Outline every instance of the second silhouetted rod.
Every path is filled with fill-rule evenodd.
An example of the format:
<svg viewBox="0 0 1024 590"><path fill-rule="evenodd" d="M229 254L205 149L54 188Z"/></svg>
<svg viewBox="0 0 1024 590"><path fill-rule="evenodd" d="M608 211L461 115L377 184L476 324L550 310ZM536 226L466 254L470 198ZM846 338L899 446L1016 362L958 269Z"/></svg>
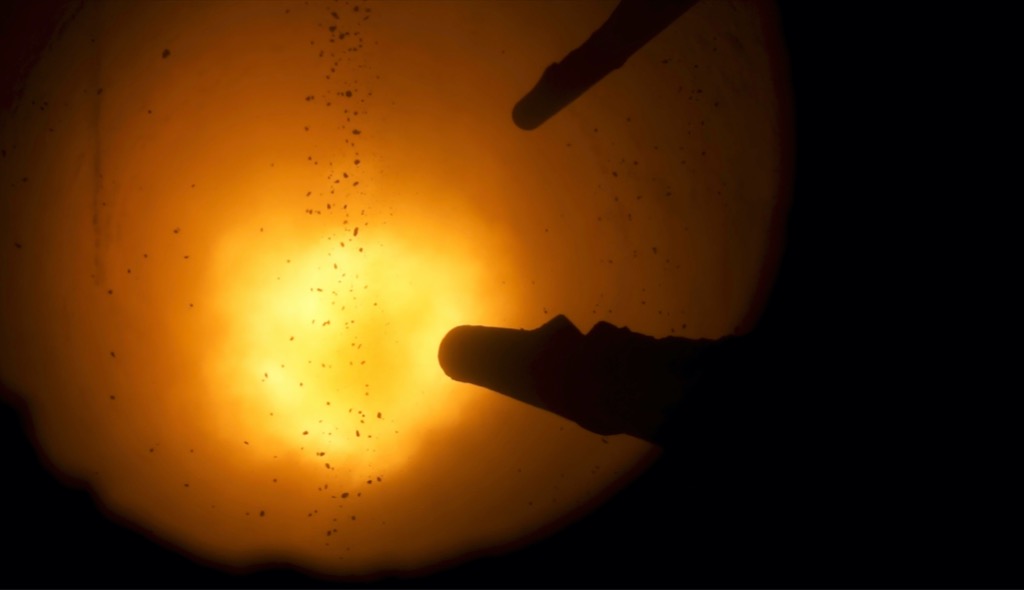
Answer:
<svg viewBox="0 0 1024 590"><path fill-rule="evenodd" d="M581 45L570 53L560 62L554 63L544 71L539 82L513 107L513 121L520 129L533 130L570 104L609 73L623 66L629 57L663 30L694 4L696 0L622 0L604 24L599 28Z"/></svg>

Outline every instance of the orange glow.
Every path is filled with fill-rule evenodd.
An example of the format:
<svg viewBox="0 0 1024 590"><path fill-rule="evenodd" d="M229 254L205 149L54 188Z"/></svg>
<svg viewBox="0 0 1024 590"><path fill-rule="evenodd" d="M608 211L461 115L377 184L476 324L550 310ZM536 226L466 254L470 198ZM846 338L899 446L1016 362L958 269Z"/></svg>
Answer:
<svg viewBox="0 0 1024 590"><path fill-rule="evenodd" d="M182 551L226 567L281 562L338 577L414 569L515 542L548 527L616 487L653 453L650 444L626 436L601 438L564 419L446 377L437 364L437 345L452 326L467 324L533 328L562 312L585 331L600 319L656 336L716 337L734 331L749 309L762 267L782 169L777 81L772 78L760 5L700 2L624 67L538 130L527 133L512 126L510 109L548 64L578 44L607 17L615 3L207 2L87 3L69 16L33 69L15 106L3 119L0 228L3 293L1 379L28 400L46 454L61 471L87 480L103 505Z"/></svg>

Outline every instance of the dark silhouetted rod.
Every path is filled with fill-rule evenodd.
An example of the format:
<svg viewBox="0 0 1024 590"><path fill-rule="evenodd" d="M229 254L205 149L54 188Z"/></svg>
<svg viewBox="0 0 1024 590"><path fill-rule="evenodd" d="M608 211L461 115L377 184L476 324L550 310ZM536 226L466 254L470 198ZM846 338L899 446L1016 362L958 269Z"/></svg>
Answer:
<svg viewBox="0 0 1024 590"><path fill-rule="evenodd" d="M628 434L654 442L667 416L687 392L691 391L712 355L721 350L721 341L670 337L658 339L599 321L585 336L562 314L536 329L529 330L474 326L458 326L446 335L439 348L439 363L446 374L454 380L478 385L562 416L593 432L604 435Z"/></svg>
<svg viewBox="0 0 1024 590"><path fill-rule="evenodd" d="M522 129L532 131L570 104L609 73L623 66L632 55L686 11L697 0L622 0L604 24L580 46L571 52L560 62L551 65L543 73L539 82L513 108L513 122Z"/></svg>

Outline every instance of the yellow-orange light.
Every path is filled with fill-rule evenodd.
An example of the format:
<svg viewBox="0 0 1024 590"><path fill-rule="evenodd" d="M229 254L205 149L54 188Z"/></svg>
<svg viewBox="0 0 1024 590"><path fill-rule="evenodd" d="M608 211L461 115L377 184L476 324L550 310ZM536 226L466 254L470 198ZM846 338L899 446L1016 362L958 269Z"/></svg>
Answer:
<svg viewBox="0 0 1024 590"><path fill-rule="evenodd" d="M405 439L424 424L442 425L457 417L459 404L445 398L449 383L437 370L434 347L453 323L486 312L486 304L474 298L475 260L449 252L416 252L384 225L378 228L364 225L361 236L353 230L305 236L275 224L276 237L264 230L237 231L220 238L208 278L218 330L212 339L206 369L210 389L220 392L208 412L217 429L232 423L231 432L272 433L280 444L308 450L303 459L321 465L328 455L336 464L350 461L370 449L378 469L398 467L416 447L394 435L406 432ZM293 257L281 260L282 251Z"/></svg>
<svg viewBox="0 0 1024 590"><path fill-rule="evenodd" d="M225 566L285 562L332 576L422 567L521 539L552 524L612 488L653 450L649 444L625 436L602 438L556 416L446 377L437 364L437 344L454 325L469 324L532 328L563 312L584 331L600 319L656 336L716 337L732 331L747 311L761 268L781 171L779 112L759 10L752 6L701 2L621 70L536 131L525 133L511 124L510 109L550 62L578 44L607 17L615 3L86 3L53 38L4 123L2 173L3 351L0 378L29 401L44 451L60 470L87 480L104 506L185 552Z"/></svg>

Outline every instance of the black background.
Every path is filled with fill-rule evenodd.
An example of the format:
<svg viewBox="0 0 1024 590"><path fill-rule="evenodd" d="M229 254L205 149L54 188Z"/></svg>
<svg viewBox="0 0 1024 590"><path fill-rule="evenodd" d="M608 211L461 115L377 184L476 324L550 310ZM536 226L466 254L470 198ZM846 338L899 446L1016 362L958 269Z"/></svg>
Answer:
<svg viewBox="0 0 1024 590"><path fill-rule="evenodd" d="M1012 475L1020 468L1001 406L989 404L988 386L969 351L979 344L935 325L949 311L934 282L938 272L960 272L952 250L930 231L918 231L928 210L942 209L941 187L919 179L928 126L914 111L928 95L917 86L942 60L916 32L929 25L924 6L905 4L900 8L852 3L783 3L780 7L795 96L796 173L782 265L772 296L745 356L718 385L719 397L694 406L699 413L679 424L689 430L650 470L588 516L543 540L505 554L478 557L428 575L353 583L358 586L513 587L1020 586L1020 512ZM191 560L104 516L84 489L60 484L38 459L14 392L5 391L1 408L3 443L2 583L8 586L118 587L295 587L343 585L284 568L231 573Z"/></svg>

